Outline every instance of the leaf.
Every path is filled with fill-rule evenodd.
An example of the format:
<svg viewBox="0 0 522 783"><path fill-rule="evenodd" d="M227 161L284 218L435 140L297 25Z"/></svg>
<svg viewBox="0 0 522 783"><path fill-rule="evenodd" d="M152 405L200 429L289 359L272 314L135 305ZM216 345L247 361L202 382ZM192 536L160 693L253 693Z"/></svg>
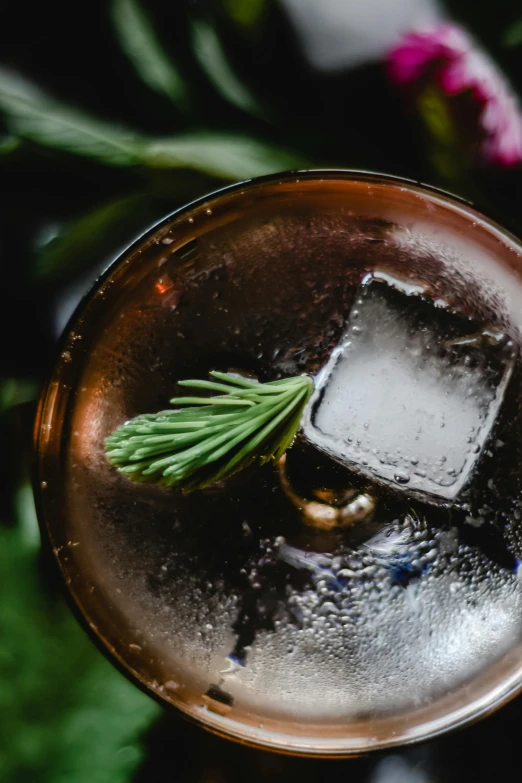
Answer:
<svg viewBox="0 0 522 783"><path fill-rule="evenodd" d="M0 155L2 156L11 154L14 151L20 146L21 140L15 136L11 135L0 138Z"/></svg>
<svg viewBox="0 0 522 783"><path fill-rule="evenodd" d="M143 194L132 195L102 204L61 228L58 234L47 243L38 254L33 270L33 276L36 280L45 282L69 275L79 270L101 262L104 257L115 251L124 243L128 244L133 235L137 234L139 227L145 228L152 217L150 213L150 205Z"/></svg>
<svg viewBox="0 0 522 783"><path fill-rule="evenodd" d="M182 111L186 111L189 105L189 93L183 78L164 50L157 36L151 21L137 0L113 0L112 7L112 17L122 47L124 51L142 80L155 91L167 97Z"/></svg>
<svg viewBox="0 0 522 783"><path fill-rule="evenodd" d="M12 378L5 378L0 381L0 414L14 406L33 401L38 397L39 387L37 383L29 380Z"/></svg>
<svg viewBox="0 0 522 783"><path fill-rule="evenodd" d="M204 71L207 77L222 97L240 109L257 116L261 116L265 113L256 99L250 91L236 75L230 65L217 34L212 26L201 20L194 20L192 22L192 45L195 57Z"/></svg>
<svg viewBox="0 0 522 783"><path fill-rule="evenodd" d="M522 44L522 17L511 24L505 33L503 37L503 42L504 46L509 47L516 47Z"/></svg>
<svg viewBox="0 0 522 783"><path fill-rule="evenodd" d="M144 154L144 161L149 167L166 168L189 168L202 171L216 177L228 180L246 179L266 174L306 167L304 160L289 152L269 143L265 143L250 137L230 134L201 132L177 137L154 140L147 145Z"/></svg>
<svg viewBox="0 0 522 783"><path fill-rule="evenodd" d="M0 626L2 630L2 644L0 648L0 776L2 783L20 783L25 780L46 783L127 783L144 756L138 737L160 713L160 708L109 664L80 628L63 600L49 593L42 584L38 564L37 529L29 485L24 485L19 492L18 512L24 516L23 536L18 528L0 528Z"/></svg>
<svg viewBox="0 0 522 783"><path fill-rule="evenodd" d="M266 12L266 0L222 0L223 5L230 18L239 26L247 28L252 28L259 24Z"/></svg>
<svg viewBox="0 0 522 783"><path fill-rule="evenodd" d="M6 124L11 132L40 144L70 153L94 158L107 165L130 166L141 164L152 168L179 169L192 169L226 180L243 179L289 169L301 168L307 165L302 159L272 144L244 136L209 132L198 132L166 138L147 137L92 118L46 97L38 88L20 77L0 70L0 108L4 113Z"/></svg>
<svg viewBox="0 0 522 783"><path fill-rule="evenodd" d="M262 464L271 459L278 460L291 444L300 426L301 415L314 389L313 380L305 375L262 384L230 373L210 372L212 380L195 380L179 381L180 386L223 393L213 397L191 396L171 399L171 404L188 407L141 415L123 424L107 438L105 443L107 459L133 481L157 483L164 486L181 488L185 491L202 488L228 477L256 461Z"/></svg>
<svg viewBox="0 0 522 783"><path fill-rule="evenodd" d="M35 508L32 488L29 481L24 481L18 488L15 493L14 502L18 524L20 538L27 548L36 551L40 548L40 537L36 512Z"/></svg>
<svg viewBox="0 0 522 783"><path fill-rule="evenodd" d="M47 96L32 84L21 77L1 68L0 73L0 109L4 112L6 125L11 133L33 141L39 144L72 153L94 158L106 164L118 166L126 166L139 164L141 157L141 140L139 136L129 131L93 118L81 112L62 105Z"/></svg>

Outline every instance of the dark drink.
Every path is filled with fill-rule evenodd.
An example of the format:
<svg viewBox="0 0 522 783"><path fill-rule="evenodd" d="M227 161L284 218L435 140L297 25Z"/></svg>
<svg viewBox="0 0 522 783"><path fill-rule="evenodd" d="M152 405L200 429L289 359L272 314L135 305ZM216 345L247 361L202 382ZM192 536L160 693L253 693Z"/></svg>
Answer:
<svg viewBox="0 0 522 783"><path fill-rule="evenodd" d="M522 683L522 583L517 573L522 549L521 402L522 250L515 240L464 205L434 191L376 176L321 172L261 180L226 190L163 221L117 261L75 315L41 405L37 426L39 506L57 558L71 592L93 633L129 672L158 696L220 733L266 747L312 754L349 754L426 737L480 715L513 694ZM167 408L180 380L207 377L210 370L241 372L266 381L307 373L321 379L352 324L356 305L372 338L367 362L368 404L373 393L372 368L380 360L395 312L410 336L425 335L417 346L404 339L400 350L421 358L393 375L393 418L401 417L401 383L405 384L404 426L389 427L386 457L380 457L371 425L378 411L350 446L345 402L324 425L330 436L343 431L347 450L319 443L306 425L280 464L253 465L224 482L188 494L131 481L107 463L103 440L125 420ZM349 406L364 402L365 364L359 351L352 360L357 382ZM385 310L365 306L360 289L372 279ZM407 381L416 378L423 395L417 408ZM422 430L416 455L411 420ZM433 422L448 429L437 442ZM333 406L340 400L334 386L329 391ZM402 431L408 451L400 453Z"/></svg>

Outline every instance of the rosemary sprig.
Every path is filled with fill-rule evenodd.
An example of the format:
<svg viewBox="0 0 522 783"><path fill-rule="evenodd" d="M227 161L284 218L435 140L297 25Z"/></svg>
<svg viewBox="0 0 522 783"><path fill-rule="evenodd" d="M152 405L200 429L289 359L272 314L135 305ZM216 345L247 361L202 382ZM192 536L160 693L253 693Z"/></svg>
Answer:
<svg viewBox="0 0 522 783"><path fill-rule="evenodd" d="M105 443L107 459L133 481L155 483L188 491L204 487L228 477L257 460L262 464L271 459L278 460L290 446L299 428L302 412L313 391L313 379L304 375L262 384L230 373L210 372L212 380L189 380L180 382L181 386L222 393L212 397L187 396L172 399L171 404L181 407L152 414L141 415L123 424L107 438Z"/></svg>

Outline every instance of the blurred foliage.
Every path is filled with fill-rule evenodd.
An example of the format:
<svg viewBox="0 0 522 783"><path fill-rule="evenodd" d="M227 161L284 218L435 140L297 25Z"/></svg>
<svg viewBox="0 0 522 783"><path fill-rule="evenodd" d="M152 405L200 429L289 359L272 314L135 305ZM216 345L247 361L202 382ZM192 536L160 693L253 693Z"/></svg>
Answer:
<svg viewBox="0 0 522 783"><path fill-rule="evenodd" d="M78 269L95 263L131 236L141 218L148 213L146 195L138 193L104 203L61 227L57 234L44 244L38 254L32 271L37 281L50 281L67 277L75 273Z"/></svg>
<svg viewBox="0 0 522 783"><path fill-rule="evenodd" d="M522 44L522 17L519 18L508 27L504 35L503 40L506 46L511 47L516 47Z"/></svg>
<svg viewBox="0 0 522 783"><path fill-rule="evenodd" d="M233 21L239 26L245 28L250 29L260 24L266 11L267 0L222 0L223 5L225 10Z"/></svg>
<svg viewBox="0 0 522 783"><path fill-rule="evenodd" d="M8 378L0 383L0 414L14 406L33 401L36 397L38 392L38 384L21 378Z"/></svg>
<svg viewBox="0 0 522 783"><path fill-rule="evenodd" d="M157 37L152 23L145 11L136 0L115 0L112 4L112 14L115 28L122 48L133 64L137 73L149 87L166 96L181 110L187 110L190 99L186 82L173 61L165 51Z"/></svg>
<svg viewBox="0 0 522 783"><path fill-rule="evenodd" d="M92 118L82 112L60 104L21 78L4 71L0 73L0 105L8 129L12 134L60 151L96 159L100 163L116 166L145 166L161 168L194 169L223 179L246 178L302 165L304 160L273 145L243 135L201 131L165 138L148 138L136 132Z"/></svg>
<svg viewBox="0 0 522 783"><path fill-rule="evenodd" d="M223 98L243 110L258 116L263 116L263 110L251 92L233 71L228 61L224 50L217 33L213 26L202 20L195 19L192 23L192 40L195 57L209 80Z"/></svg>

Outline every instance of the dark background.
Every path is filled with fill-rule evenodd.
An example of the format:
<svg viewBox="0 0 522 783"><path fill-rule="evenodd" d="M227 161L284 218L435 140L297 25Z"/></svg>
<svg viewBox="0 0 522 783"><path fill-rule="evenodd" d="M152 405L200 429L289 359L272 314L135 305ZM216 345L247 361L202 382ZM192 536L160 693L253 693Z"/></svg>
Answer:
<svg viewBox="0 0 522 783"><path fill-rule="evenodd" d="M0 782L46 783L191 781L205 783L297 779L317 782L326 776L370 783L443 783L516 779L521 772L522 706L520 698L475 726L420 746L349 761L300 760L259 752L215 738L157 706L113 669L82 633L65 604L51 564L41 554L30 485L30 440L37 395L53 360L56 340L75 304L103 267L142 230L171 210L229 181L282 169L311 166L356 168L396 174L444 188L468 199L517 234L522 234L522 166L491 166L477 154L481 132L471 96L441 97L441 110L451 133L438 133L439 124L423 112L417 94L397 90L386 75L386 46L376 53L375 39L413 4L397 0L368 5L364 36L357 21L365 14L363 1L338 2L354 11L343 15L347 44L355 37L363 53L358 62L328 70L311 61L294 16L272 0L223 0L211 3L120 0L85 4L0 2L0 173L3 195L0 217L1 266L0 475ZM460 2L437 6L438 17L460 23L489 55L519 95L522 91L522 13L514 0ZM175 140L182 134L186 156L171 153L152 163L148 149L152 139ZM141 140L115 162L114 143L124 127ZM13 100L13 73L46 91L35 98L26 84ZM230 157L224 138L241 140L238 155ZM93 139L90 115L102 121ZM260 142L253 156L247 140ZM366 43L373 57L363 56Z"/></svg>

